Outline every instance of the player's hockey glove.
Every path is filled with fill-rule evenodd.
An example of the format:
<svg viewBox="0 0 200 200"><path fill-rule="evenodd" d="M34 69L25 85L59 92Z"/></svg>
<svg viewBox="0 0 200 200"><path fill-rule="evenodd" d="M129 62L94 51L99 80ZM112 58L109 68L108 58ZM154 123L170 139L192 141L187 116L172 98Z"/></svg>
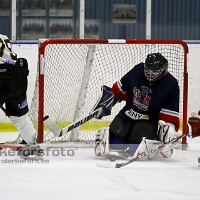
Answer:
<svg viewBox="0 0 200 200"><path fill-rule="evenodd" d="M16 73L22 76L23 77L27 77L29 73L28 67L28 63L26 59L24 58L18 58L15 64L16 69Z"/></svg>
<svg viewBox="0 0 200 200"><path fill-rule="evenodd" d="M103 85L101 89L102 93L101 96L94 107L93 111L98 110L96 109L102 108L102 112L95 118L100 119L104 116L106 116L111 114L111 111L112 107L119 101L115 98L114 94L110 91L111 89L110 87Z"/></svg>

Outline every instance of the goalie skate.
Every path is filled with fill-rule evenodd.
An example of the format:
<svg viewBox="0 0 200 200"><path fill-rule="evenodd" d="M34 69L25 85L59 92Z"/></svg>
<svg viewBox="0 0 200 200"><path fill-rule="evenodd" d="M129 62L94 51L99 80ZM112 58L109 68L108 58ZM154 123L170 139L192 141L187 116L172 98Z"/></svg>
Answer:
<svg viewBox="0 0 200 200"><path fill-rule="evenodd" d="M110 149L110 152L104 155L112 162L113 162L117 159L130 159L133 157L129 155L126 151L127 150L120 150Z"/></svg>

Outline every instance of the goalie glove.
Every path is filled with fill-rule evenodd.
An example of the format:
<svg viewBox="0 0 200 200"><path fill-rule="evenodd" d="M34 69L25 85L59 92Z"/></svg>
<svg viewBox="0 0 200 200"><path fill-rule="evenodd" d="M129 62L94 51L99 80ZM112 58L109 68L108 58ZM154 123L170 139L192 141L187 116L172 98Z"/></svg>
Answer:
<svg viewBox="0 0 200 200"><path fill-rule="evenodd" d="M111 89L110 87L103 85L101 89L102 93L101 96L94 107L95 108L91 111L94 111L100 108L102 108L102 112L95 118L100 119L104 116L110 115L111 114L111 110L112 108L118 101L115 97L113 93L110 91Z"/></svg>
<svg viewBox="0 0 200 200"><path fill-rule="evenodd" d="M164 143L166 143L175 138L179 135L178 134L175 130L175 126L171 123L167 123L162 120L159 120L158 125L158 129L157 134L160 140Z"/></svg>

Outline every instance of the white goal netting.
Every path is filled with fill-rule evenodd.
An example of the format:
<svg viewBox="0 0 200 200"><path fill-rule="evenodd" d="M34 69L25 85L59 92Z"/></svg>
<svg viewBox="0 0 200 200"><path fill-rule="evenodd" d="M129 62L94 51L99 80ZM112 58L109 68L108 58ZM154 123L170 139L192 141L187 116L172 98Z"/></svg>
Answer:
<svg viewBox="0 0 200 200"><path fill-rule="evenodd" d="M179 41L163 41L131 40L127 41L123 40L85 40L53 39L40 42L38 74L34 95L30 109L30 115L37 127L39 118L41 125L41 120L45 115L49 115L56 123L60 128L64 127L86 115L90 112L100 95L102 85L106 85L110 87L135 65L141 62L144 62L147 55L154 52L159 52L167 58L169 63L169 71L178 79L180 88L180 116L181 120L187 119L187 93L185 94L187 86L186 56L187 52L183 42ZM40 126L38 131L44 142L48 141L53 142L74 142L93 143L95 131L102 127L108 126L114 117L123 106L124 102L115 105L110 116L105 117L101 120L92 120L79 127L60 138L57 138L45 127ZM43 115L38 117L38 108L40 110L39 115ZM38 106L39 102L40 102L40 108ZM40 92L40 100L39 97L39 90Z"/></svg>

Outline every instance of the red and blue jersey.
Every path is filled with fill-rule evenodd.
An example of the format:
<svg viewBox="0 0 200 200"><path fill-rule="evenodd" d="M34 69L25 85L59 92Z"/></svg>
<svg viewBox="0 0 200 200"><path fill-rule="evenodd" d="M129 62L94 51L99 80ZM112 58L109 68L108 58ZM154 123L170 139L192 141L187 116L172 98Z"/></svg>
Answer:
<svg viewBox="0 0 200 200"><path fill-rule="evenodd" d="M111 91L117 99L126 101L125 105L120 111L118 115L126 120L132 120L130 113L132 112L147 116L152 123L156 125L158 124L158 120L163 120L163 121L171 123L175 125L175 130L178 131L179 127L179 87L177 79L168 72L165 73L162 78L156 81L156 84L152 85L148 84L144 72L144 63L140 63L134 67L118 81L115 83L111 89Z"/></svg>

